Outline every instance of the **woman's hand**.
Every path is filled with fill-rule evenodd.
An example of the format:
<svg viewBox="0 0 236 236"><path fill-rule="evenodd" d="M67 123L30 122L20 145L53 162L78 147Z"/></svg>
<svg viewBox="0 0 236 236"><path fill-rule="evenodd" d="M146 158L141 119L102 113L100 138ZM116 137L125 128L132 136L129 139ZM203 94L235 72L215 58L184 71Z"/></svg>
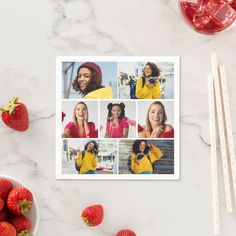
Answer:
<svg viewBox="0 0 236 236"><path fill-rule="evenodd" d="M134 159L134 162L135 160L136 164L140 164L140 162L137 158L136 156Z"/></svg>
<svg viewBox="0 0 236 236"><path fill-rule="evenodd" d="M156 127L155 128L152 132L151 134L151 138L159 138L164 129L165 128L161 125L160 125Z"/></svg>
<svg viewBox="0 0 236 236"><path fill-rule="evenodd" d="M70 130L69 129L65 129L64 132L63 134L62 132L62 138L69 138L70 136Z"/></svg>
<svg viewBox="0 0 236 236"><path fill-rule="evenodd" d="M146 79L145 83L148 88L152 88L154 85L154 84L149 82L149 78L146 78Z"/></svg>
<svg viewBox="0 0 236 236"><path fill-rule="evenodd" d="M86 110L84 116L85 121L88 122L88 110Z"/></svg>

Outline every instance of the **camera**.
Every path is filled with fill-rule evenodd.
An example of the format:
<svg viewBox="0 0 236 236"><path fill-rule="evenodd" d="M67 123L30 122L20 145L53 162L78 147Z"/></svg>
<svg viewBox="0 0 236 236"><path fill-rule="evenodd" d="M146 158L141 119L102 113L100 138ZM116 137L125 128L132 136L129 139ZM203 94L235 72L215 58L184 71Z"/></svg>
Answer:
<svg viewBox="0 0 236 236"><path fill-rule="evenodd" d="M144 154L142 153L138 153L136 157L138 159L136 160L141 160L144 156Z"/></svg>
<svg viewBox="0 0 236 236"><path fill-rule="evenodd" d="M157 81L157 77L151 77L147 80L152 84L155 84Z"/></svg>

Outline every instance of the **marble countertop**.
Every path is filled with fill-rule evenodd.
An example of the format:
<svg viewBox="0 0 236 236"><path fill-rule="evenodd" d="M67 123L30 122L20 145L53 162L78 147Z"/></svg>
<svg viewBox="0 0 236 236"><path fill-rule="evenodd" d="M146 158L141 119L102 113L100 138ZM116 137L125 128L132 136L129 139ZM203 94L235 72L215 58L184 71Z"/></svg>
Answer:
<svg viewBox="0 0 236 236"><path fill-rule="evenodd" d="M1 38L0 49L0 106L4 106L12 96L19 96L28 106L31 120L30 129L24 133L18 133L0 125L0 172L21 179L33 190L39 201L41 217L37 235L55 235L112 236L120 228L134 228L138 236L151 236L155 235L168 236L177 235L206 236L213 235L209 136L207 75L210 70L210 53L216 52L220 61L226 65L233 127L235 141L236 123L236 53L236 27L225 32L214 36L206 36L194 32L183 22L178 9L178 0L121 0L117 1L105 0L43 0L39 1L25 0L1 0L0 17ZM92 55L181 56L181 181L56 181L55 179L55 57L59 55L84 56ZM103 224L95 229L86 228L81 222L80 214L84 206L98 202L103 204L105 209L105 219ZM236 213L227 214L223 193L223 184L221 180L221 211L222 235L235 236Z"/></svg>

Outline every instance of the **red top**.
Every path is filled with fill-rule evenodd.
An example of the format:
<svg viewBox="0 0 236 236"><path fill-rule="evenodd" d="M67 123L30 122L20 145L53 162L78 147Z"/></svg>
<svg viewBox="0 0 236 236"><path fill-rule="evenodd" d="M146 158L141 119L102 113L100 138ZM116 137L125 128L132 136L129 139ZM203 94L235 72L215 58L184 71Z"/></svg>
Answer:
<svg viewBox="0 0 236 236"><path fill-rule="evenodd" d="M66 130L67 128L70 132L70 134L69 138L87 138L86 134L85 133L85 129L82 136L83 137L79 137L79 126L74 124L74 122L69 122L65 127ZM96 132L95 131L95 124L92 122L88 122L89 127L90 131L90 133Z"/></svg>
<svg viewBox="0 0 236 236"><path fill-rule="evenodd" d="M174 138L174 129L169 130L171 131L163 132L161 133L159 138ZM151 135L149 131L145 131L145 137L147 138L151 138Z"/></svg>
<svg viewBox="0 0 236 236"><path fill-rule="evenodd" d="M160 138L174 138L174 129L171 129L171 130L164 133L165 132L161 133Z"/></svg>
<svg viewBox="0 0 236 236"><path fill-rule="evenodd" d="M111 121L108 120L107 123L106 131L107 131L110 138L122 138L123 134L123 130L124 128L128 128L129 127L128 120L126 117L122 117L124 118L119 118L119 120L117 122Z"/></svg>

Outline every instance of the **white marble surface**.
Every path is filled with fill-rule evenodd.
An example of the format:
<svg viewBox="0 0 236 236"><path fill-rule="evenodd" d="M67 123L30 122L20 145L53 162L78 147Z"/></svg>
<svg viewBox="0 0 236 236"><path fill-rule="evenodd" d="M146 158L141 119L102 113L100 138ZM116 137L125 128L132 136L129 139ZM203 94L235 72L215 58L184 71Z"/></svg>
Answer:
<svg viewBox="0 0 236 236"><path fill-rule="evenodd" d="M41 220L37 235L53 235L113 236L118 228L129 227L134 228L138 236L151 236L155 235L168 236L176 235L206 236L213 235L212 216L209 134L208 125L207 82L206 78L210 68L210 53L216 51L221 61L226 64L234 134L236 130L236 96L235 92L236 82L236 28L215 36L206 36L195 33L185 25L179 13L177 0L40 0L2 0L0 7L0 27L1 31L0 44L0 105L2 106L13 96L18 95L29 106L31 125L26 133L17 133L0 125L0 173L17 177L30 186L39 200L41 212ZM134 55L139 56L158 55L181 55L181 181L72 181L55 181L55 55ZM94 230L86 227L80 222L80 213L85 205L101 202L105 208L105 219L103 224ZM223 194L221 194L222 226L222 235L235 236L236 214L227 214Z"/></svg>

